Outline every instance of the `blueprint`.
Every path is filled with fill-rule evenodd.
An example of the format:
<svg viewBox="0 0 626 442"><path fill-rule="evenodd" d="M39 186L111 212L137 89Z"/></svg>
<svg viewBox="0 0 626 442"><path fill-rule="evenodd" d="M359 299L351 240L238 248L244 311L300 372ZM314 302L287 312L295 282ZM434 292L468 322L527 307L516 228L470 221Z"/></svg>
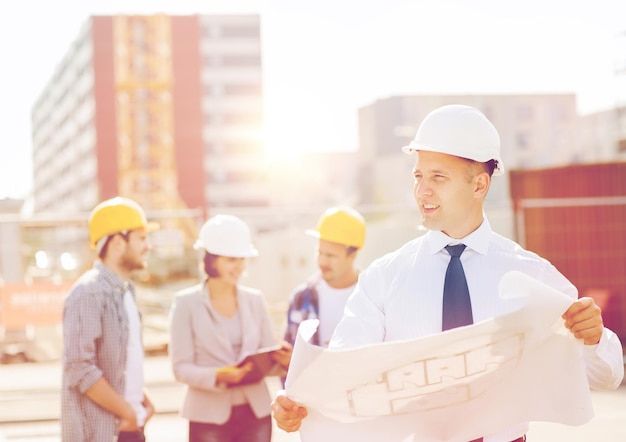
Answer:
<svg viewBox="0 0 626 442"><path fill-rule="evenodd" d="M318 320L307 320L300 326L286 383L286 394L308 409L309 415L303 422L300 433L302 442L364 441L449 442L469 440L521 424L521 434L525 429L524 421L548 421L580 426L593 416L588 383L582 362L582 345L564 327L561 315L573 303L571 298L520 272L511 272L503 277L500 286L500 297L515 297L521 307L507 315L420 339L375 344L353 349L331 350L312 345L308 342L317 328Z"/></svg>

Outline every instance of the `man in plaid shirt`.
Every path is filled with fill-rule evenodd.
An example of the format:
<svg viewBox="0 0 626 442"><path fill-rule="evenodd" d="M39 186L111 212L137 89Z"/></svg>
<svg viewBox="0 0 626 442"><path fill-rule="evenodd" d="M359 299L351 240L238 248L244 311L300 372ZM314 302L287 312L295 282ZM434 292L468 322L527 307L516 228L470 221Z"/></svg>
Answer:
<svg viewBox="0 0 626 442"><path fill-rule="evenodd" d="M89 221L90 244L97 252L98 258L93 267L76 282L65 302L63 320L63 377L61 422L63 442L144 442L143 426L154 413L152 404L144 392L143 365L140 318L135 299L135 293L131 278L133 271L146 268L145 256L150 248L147 238L148 232L157 228L156 224L147 222L142 208L135 202L126 198L117 197L100 203L92 212Z"/></svg>

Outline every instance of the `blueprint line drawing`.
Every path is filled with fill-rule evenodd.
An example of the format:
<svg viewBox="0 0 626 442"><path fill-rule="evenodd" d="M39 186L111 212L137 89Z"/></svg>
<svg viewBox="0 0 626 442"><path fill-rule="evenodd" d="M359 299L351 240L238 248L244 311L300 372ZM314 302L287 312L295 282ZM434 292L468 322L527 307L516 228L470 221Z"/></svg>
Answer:
<svg viewBox="0 0 626 442"><path fill-rule="evenodd" d="M403 414L440 408L468 401L481 395L488 387L492 386L516 367L523 354L524 333L517 333L505 338L466 350L460 353L417 360L409 364L383 372L372 382L356 386L346 392L351 415L362 417Z"/></svg>

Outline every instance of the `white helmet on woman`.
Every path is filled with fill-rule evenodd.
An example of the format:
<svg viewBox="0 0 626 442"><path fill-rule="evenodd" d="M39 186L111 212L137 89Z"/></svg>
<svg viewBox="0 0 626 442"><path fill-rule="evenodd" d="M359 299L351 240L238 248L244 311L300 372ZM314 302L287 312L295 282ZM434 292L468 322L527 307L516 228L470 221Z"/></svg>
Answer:
<svg viewBox="0 0 626 442"><path fill-rule="evenodd" d="M195 250L203 250L215 255L230 257L238 257L245 258L258 256L258 251L252 244L250 231L248 226L240 219L236 216L219 214L211 218L205 222L200 231L199 236L194 245Z"/></svg>
<svg viewBox="0 0 626 442"><path fill-rule="evenodd" d="M427 115L419 127L414 140L408 145L401 149L408 154L417 151L429 151L443 153L482 162L495 161L495 167L493 175L501 175L504 171L500 150L500 139L497 131L493 124L477 109L471 106L454 104L440 107Z"/></svg>

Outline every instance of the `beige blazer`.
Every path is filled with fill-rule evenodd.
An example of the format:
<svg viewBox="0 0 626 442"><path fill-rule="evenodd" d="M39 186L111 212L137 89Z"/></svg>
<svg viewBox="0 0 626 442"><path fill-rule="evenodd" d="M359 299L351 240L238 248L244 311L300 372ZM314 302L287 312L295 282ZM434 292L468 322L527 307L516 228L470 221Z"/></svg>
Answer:
<svg viewBox="0 0 626 442"><path fill-rule="evenodd" d="M230 389L216 385L216 372L218 368L238 363L246 354L255 353L260 348L276 344L273 334L268 311L261 292L250 288L239 286L237 295L240 319L243 326L241 351L236 355L228 335L217 320L217 314L211 307L207 284L200 284L176 293L170 314L170 336L169 353L175 378L188 386L181 415L191 421L207 423L222 424L229 419L232 403ZM237 387L243 394L257 417L269 416L271 398L264 381Z"/></svg>

